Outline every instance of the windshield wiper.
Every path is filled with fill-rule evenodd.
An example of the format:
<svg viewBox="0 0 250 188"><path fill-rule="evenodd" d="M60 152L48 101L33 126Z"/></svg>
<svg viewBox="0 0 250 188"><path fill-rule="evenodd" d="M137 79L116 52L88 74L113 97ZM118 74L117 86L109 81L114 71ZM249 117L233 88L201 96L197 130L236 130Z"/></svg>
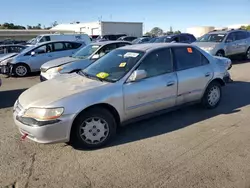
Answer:
<svg viewBox="0 0 250 188"><path fill-rule="evenodd" d="M81 70L77 73L79 74L79 73L84 75L86 77L90 79L99 80L99 81L104 82L104 81L107 82L113 83L116 81L103 78L100 78L94 75L91 75Z"/></svg>

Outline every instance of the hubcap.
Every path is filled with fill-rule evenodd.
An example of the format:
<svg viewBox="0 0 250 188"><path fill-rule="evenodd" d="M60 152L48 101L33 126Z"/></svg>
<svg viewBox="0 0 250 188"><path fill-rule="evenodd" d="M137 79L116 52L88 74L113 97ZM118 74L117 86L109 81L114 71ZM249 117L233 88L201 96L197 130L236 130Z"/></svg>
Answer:
<svg viewBox="0 0 250 188"><path fill-rule="evenodd" d="M248 60L250 59L250 50L249 48L246 55Z"/></svg>
<svg viewBox="0 0 250 188"><path fill-rule="evenodd" d="M25 66L19 65L21 66L16 67L16 74L19 76L25 76L27 73L27 68Z"/></svg>
<svg viewBox="0 0 250 188"><path fill-rule="evenodd" d="M218 86L213 86L210 90L208 94L208 102L211 106L215 106L218 102L220 98L220 90Z"/></svg>
<svg viewBox="0 0 250 188"><path fill-rule="evenodd" d="M88 119L84 121L80 127L80 133L81 139L85 142L89 144L98 144L104 141L107 137L109 133L109 129L108 124L104 119L97 117L91 117L93 118L88 118Z"/></svg>

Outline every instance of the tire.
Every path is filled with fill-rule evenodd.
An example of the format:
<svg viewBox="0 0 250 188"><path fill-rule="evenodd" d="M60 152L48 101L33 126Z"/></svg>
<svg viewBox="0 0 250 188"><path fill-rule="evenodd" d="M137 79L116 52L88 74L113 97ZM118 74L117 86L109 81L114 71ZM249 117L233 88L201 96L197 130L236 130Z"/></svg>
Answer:
<svg viewBox="0 0 250 188"><path fill-rule="evenodd" d="M203 107L208 109L212 109L216 108L219 104L221 100L222 95L221 84L219 82L215 81L212 81L208 86L203 96L201 103ZM216 90L217 88L217 92Z"/></svg>
<svg viewBox="0 0 250 188"><path fill-rule="evenodd" d="M12 73L16 76L20 77L24 77L28 75L30 71L29 67L25 64L21 63L19 63L15 65L14 66L12 70Z"/></svg>
<svg viewBox="0 0 250 188"><path fill-rule="evenodd" d="M250 60L250 46L246 52L245 57L246 60Z"/></svg>
<svg viewBox="0 0 250 188"><path fill-rule="evenodd" d="M116 126L117 128L116 122L113 116L109 111L104 108L100 107L97 107L90 109L79 114L79 115L75 120L73 124L73 126L71 130L70 143L73 147L78 148L83 148L94 149L99 148L107 144L115 134L116 132ZM100 120L99 122L97 121Z"/></svg>
<svg viewBox="0 0 250 188"><path fill-rule="evenodd" d="M225 57L225 52L221 50L220 50L214 55L221 57Z"/></svg>

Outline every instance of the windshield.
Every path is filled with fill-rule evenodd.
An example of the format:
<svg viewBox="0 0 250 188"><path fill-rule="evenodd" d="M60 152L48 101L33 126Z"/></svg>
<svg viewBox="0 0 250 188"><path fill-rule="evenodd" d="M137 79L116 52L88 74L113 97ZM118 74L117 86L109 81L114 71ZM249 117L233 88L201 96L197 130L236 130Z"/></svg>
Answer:
<svg viewBox="0 0 250 188"><path fill-rule="evenodd" d="M172 37L160 37L156 39L155 40L154 42L156 43L163 42L171 42L172 40L171 41Z"/></svg>
<svg viewBox="0 0 250 188"><path fill-rule="evenodd" d="M222 42L226 35L227 34L206 34L204 35L197 40L197 41L202 42Z"/></svg>
<svg viewBox="0 0 250 188"><path fill-rule="evenodd" d="M34 45L37 43L38 43L38 41L43 37L41 36L36 36L38 37L34 38L27 42L28 43Z"/></svg>
<svg viewBox="0 0 250 188"><path fill-rule="evenodd" d="M135 39L131 42L134 44L141 42L141 38L136 38L138 39Z"/></svg>
<svg viewBox="0 0 250 188"><path fill-rule="evenodd" d="M35 46L31 46L24 48L21 52L22 54L27 52L35 48L33 47Z"/></svg>
<svg viewBox="0 0 250 188"><path fill-rule="evenodd" d="M95 45L92 44L88 45L82 48L73 55L72 57L76 58L83 59L87 58L95 52L100 46L101 45Z"/></svg>
<svg viewBox="0 0 250 188"><path fill-rule="evenodd" d="M84 75L93 77L110 82L114 82L119 80L129 72L141 58L144 54L145 53L141 51L129 50L121 49L117 49L112 51L95 62L85 69L81 71Z"/></svg>

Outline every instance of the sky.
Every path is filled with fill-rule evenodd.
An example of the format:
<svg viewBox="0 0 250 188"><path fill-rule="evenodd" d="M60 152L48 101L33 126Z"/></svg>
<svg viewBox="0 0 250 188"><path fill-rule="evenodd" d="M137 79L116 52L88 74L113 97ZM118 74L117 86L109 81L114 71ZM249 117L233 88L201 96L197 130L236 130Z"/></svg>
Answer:
<svg viewBox="0 0 250 188"><path fill-rule="evenodd" d="M9 22L25 26L30 25L36 25L39 23L43 25L50 26L55 20L59 23L69 23L75 21L86 22L97 21L101 19L104 21L117 21L140 22L144 22L144 31L148 31L157 26L166 31L172 26L173 30L179 30L183 32L189 27L200 26L213 26L220 27L237 24L250 24L250 0L167 0L128 0L124 1L118 0L44 0L40 1L28 0L13 0L9 1L3 0L0 6L1 13L0 18L0 23Z"/></svg>

